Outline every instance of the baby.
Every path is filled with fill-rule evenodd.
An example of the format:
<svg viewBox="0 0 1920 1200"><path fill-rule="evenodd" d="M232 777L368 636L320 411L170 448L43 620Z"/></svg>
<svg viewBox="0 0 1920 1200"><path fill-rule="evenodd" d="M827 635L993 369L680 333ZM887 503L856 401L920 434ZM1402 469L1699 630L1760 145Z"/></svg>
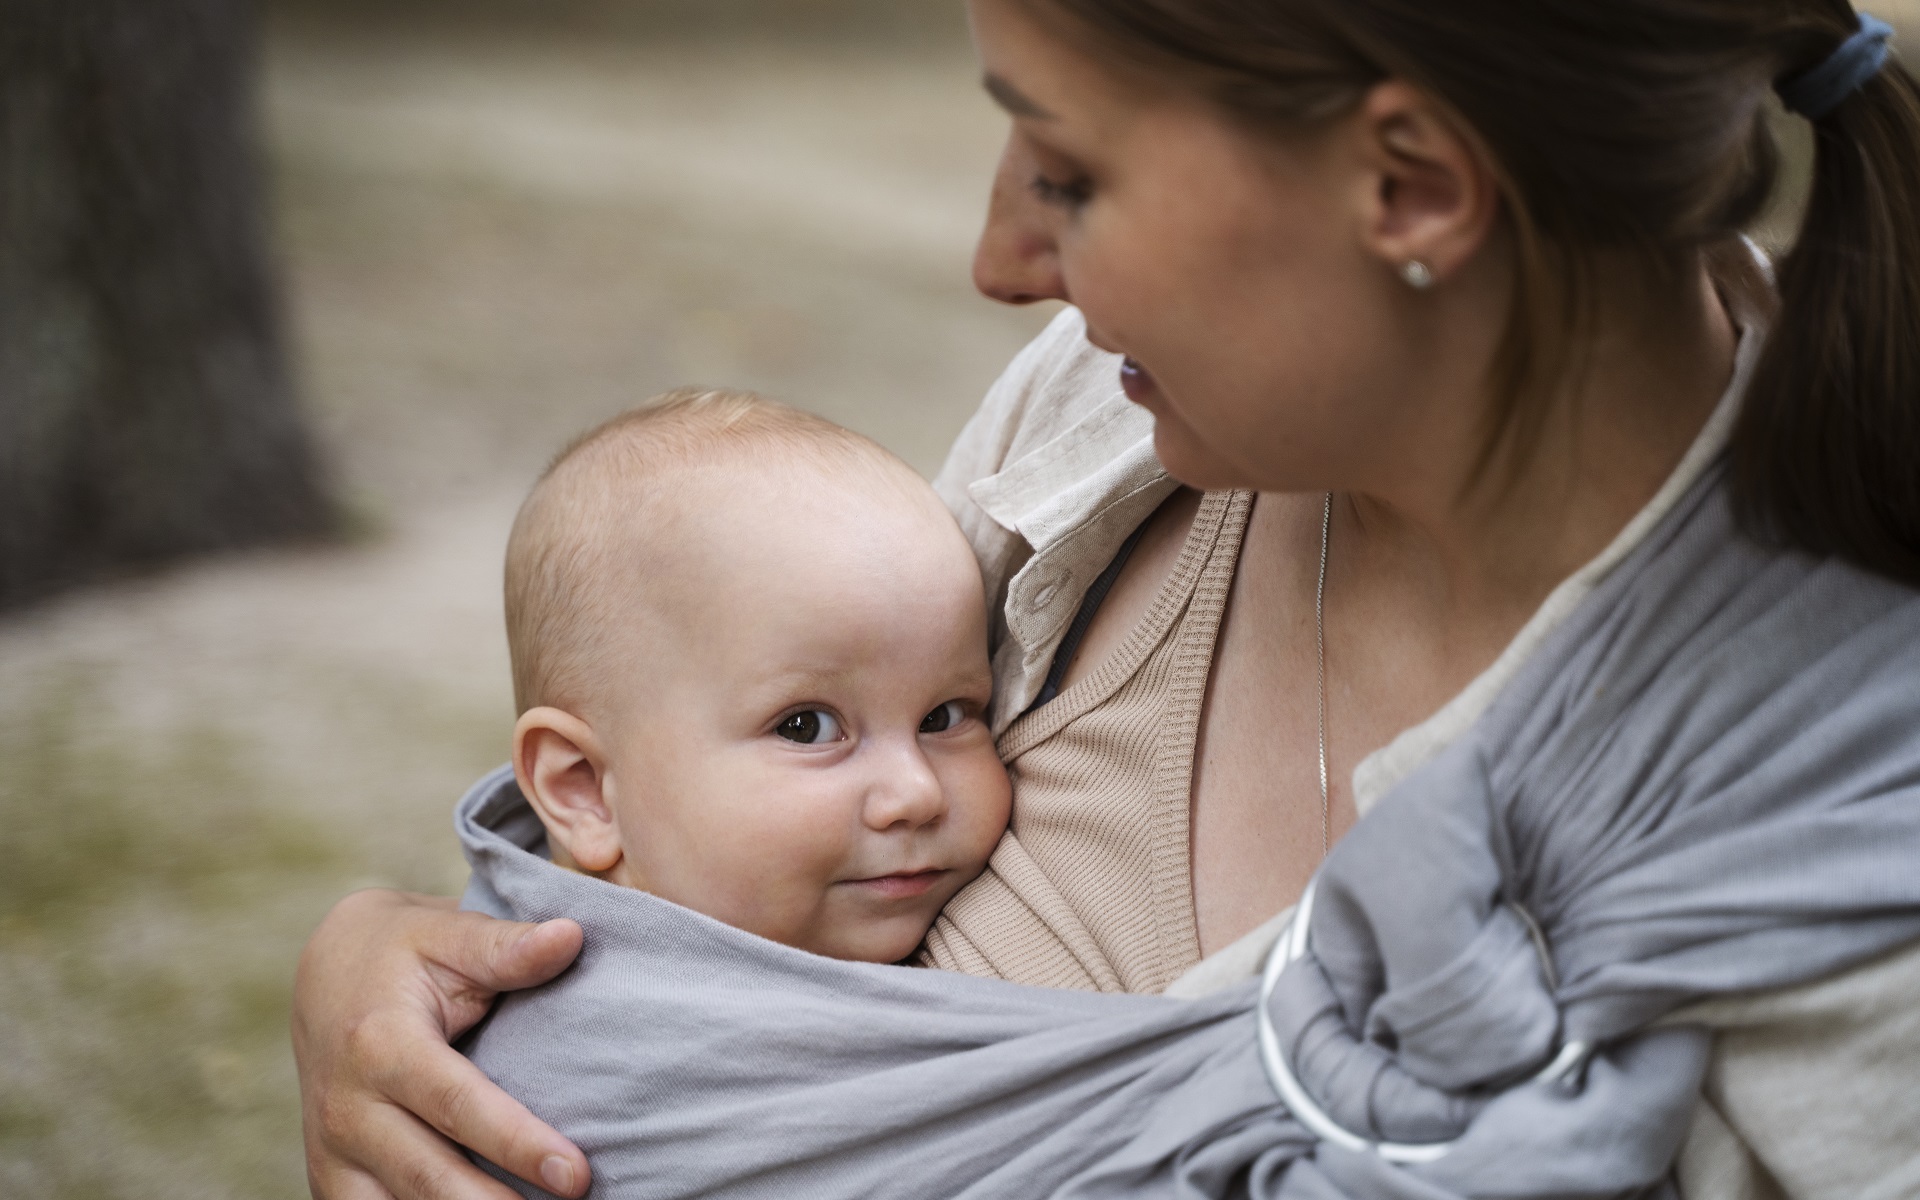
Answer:
<svg viewBox="0 0 1920 1200"><path fill-rule="evenodd" d="M588 433L563 453L532 491L513 528L506 563L507 620L519 717L512 740L514 777L544 826L555 864L660 897L774 941L836 958L891 963L910 956L945 903L981 870L1007 824L1011 787L982 718L992 691L981 575L968 544L929 485L879 445L821 419L743 393L688 391L673 393Z"/></svg>

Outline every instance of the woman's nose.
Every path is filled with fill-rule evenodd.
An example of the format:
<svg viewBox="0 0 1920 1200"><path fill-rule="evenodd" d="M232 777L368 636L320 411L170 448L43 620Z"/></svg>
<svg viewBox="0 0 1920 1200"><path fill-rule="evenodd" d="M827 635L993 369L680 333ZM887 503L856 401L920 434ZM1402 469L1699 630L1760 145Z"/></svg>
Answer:
<svg viewBox="0 0 1920 1200"><path fill-rule="evenodd" d="M878 780L870 792L866 809L866 820L871 828L881 831L898 827L918 828L945 817L948 807L945 791L937 774L918 746L914 744L886 757L888 761L882 764Z"/></svg>
<svg viewBox="0 0 1920 1200"><path fill-rule="evenodd" d="M1068 300L1053 228L1053 214L1033 195L1028 185L1031 169L1023 161L1016 143L1010 140L996 172L985 226L976 249L973 268L975 286L985 296L1004 303L1020 305L1046 300Z"/></svg>

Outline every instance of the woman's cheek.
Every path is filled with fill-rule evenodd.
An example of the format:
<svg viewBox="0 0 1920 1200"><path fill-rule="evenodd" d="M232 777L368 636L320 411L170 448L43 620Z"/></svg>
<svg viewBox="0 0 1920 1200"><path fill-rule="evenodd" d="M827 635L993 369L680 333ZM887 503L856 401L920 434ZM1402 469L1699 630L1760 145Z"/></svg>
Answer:
<svg viewBox="0 0 1920 1200"><path fill-rule="evenodd" d="M1093 211L1055 239L1060 269L1068 300L1085 315L1090 332L1109 348L1127 352L1137 349L1132 339L1144 327L1149 334L1153 328L1148 318L1164 280L1157 278L1151 264L1136 263L1124 236L1114 232L1096 200Z"/></svg>

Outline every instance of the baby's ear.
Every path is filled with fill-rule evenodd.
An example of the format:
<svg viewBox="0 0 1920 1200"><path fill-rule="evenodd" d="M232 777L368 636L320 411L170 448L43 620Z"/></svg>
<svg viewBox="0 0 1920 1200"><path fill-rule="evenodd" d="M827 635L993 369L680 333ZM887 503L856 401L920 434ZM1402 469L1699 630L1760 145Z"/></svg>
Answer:
<svg viewBox="0 0 1920 1200"><path fill-rule="evenodd" d="M617 824L606 796L606 763L592 728L578 718L557 708L533 708L520 717L514 733L513 758L516 780L547 830L555 862L598 874L612 870L622 859Z"/></svg>

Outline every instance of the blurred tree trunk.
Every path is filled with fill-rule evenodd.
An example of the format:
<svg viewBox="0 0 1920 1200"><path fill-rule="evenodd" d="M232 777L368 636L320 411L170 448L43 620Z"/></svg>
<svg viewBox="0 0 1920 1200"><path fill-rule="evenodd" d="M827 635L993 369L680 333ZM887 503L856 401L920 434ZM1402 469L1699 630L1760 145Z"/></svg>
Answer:
<svg viewBox="0 0 1920 1200"><path fill-rule="evenodd" d="M0 607L19 604L67 585L196 553L323 533L332 512L292 393L264 232L261 173L254 141L255 14L249 0L0 0Z"/></svg>

